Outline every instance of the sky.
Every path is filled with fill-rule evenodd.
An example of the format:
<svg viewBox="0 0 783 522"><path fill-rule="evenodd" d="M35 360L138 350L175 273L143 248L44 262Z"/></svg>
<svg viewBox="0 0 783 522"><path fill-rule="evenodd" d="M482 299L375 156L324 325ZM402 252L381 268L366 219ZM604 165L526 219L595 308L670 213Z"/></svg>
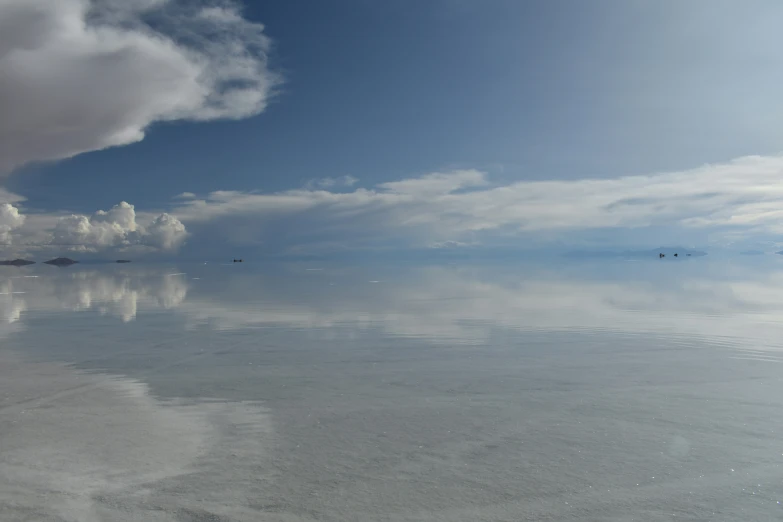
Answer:
<svg viewBox="0 0 783 522"><path fill-rule="evenodd" d="M783 247L783 161L782 34L783 4L775 0L660 0L532 1L498 0L341 0L333 3L314 0L0 0L0 257L57 255L203 258L324 255L421 250L640 248L673 245L720 249L776 251Z"/></svg>

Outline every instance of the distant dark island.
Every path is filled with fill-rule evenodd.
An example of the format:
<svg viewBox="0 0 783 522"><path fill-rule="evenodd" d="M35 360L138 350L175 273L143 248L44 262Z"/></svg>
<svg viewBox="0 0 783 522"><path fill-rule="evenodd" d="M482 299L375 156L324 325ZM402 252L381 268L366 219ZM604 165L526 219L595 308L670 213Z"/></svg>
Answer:
<svg viewBox="0 0 783 522"><path fill-rule="evenodd" d="M663 257L696 257L707 256L706 252L679 247L659 247L658 249L646 250L605 251L582 251L570 252L566 254L568 257L591 258L631 258L635 259L644 258L659 258L663 253Z"/></svg>
<svg viewBox="0 0 783 522"><path fill-rule="evenodd" d="M56 266L70 266L79 262L68 258L61 257L47 261L43 263Z"/></svg>
<svg viewBox="0 0 783 522"><path fill-rule="evenodd" d="M117 260L116 263L129 263L132 261L128 260Z"/></svg>
<svg viewBox="0 0 783 522"><path fill-rule="evenodd" d="M14 259L16 260L4 261L0 261L0 265L5 266L18 266L16 267L31 265L36 262L22 259Z"/></svg>

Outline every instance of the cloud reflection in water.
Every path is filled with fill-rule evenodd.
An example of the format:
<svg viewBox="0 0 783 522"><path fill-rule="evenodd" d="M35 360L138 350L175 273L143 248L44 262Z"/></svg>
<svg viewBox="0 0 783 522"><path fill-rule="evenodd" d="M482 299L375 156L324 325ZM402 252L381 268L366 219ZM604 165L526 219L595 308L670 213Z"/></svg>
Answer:
<svg viewBox="0 0 783 522"><path fill-rule="evenodd" d="M612 331L667 335L690 335L744 340L765 348L775 348L780 329L777 322L783 310L783 269L753 267L660 274L643 263L638 269L612 274L612 268L582 271L555 270L544 267L479 267L433 266L402 269L376 267L374 273L383 272L382 284L368 284L372 278L360 272L337 267L314 271L298 267L276 267L271 269L238 271L209 267L174 275L177 270L148 267L132 270L88 270L56 273L36 278L0 278L0 321L4 329L38 313L96 311L128 322L134 320L140 310L169 310L182 316L191 328L206 327L223 330L266 327L318 330L319 335L347 335L374 329L393 335L456 343L483 343L498 329L544 331Z"/></svg>

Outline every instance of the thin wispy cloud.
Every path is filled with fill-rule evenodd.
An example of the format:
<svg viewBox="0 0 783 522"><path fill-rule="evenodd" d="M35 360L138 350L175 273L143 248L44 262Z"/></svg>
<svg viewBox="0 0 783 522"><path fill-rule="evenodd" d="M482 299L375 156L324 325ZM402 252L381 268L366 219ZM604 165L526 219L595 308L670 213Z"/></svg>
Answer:
<svg viewBox="0 0 783 522"><path fill-rule="evenodd" d="M9 191L3 187L0 187L0 204L6 203L13 204L21 202L25 200L26 198L18 194Z"/></svg>
<svg viewBox="0 0 783 522"><path fill-rule="evenodd" d="M319 188L328 189L336 187L350 187L356 184L359 180L351 175L346 175L341 177L333 178L329 177L310 180L305 184L305 188L310 189L315 189Z"/></svg>
<svg viewBox="0 0 783 522"><path fill-rule="evenodd" d="M613 179L585 179L570 181L525 181L496 186L485 172L465 170L431 174L344 192L321 189L299 189L267 194L235 191L219 191L176 204L172 212L190 227L227 221L257 228L258 236L272 243L280 242L273 235L282 234L290 241L334 241L338 237L343 245L369 237L403 240L410 246L459 244L497 235L548 235L598 229L616 230L664 227L723 231L752 230L763 235L783 233L780 217L783 212L783 156L763 157L751 156L729 162L675 172L629 176Z"/></svg>

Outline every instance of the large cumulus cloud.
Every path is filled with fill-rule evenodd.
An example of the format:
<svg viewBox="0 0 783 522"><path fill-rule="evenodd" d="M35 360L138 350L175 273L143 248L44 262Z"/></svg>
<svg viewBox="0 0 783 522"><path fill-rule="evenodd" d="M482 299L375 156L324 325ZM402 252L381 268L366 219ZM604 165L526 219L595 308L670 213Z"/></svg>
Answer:
<svg viewBox="0 0 783 522"><path fill-rule="evenodd" d="M136 246L159 250L172 250L181 246L187 235L185 227L178 219L165 213L157 216L146 226L138 223L135 209L133 205L123 202L106 211L98 211L89 217L84 215L71 215L59 219L54 228L52 245L73 249L91 251L105 249L123 249Z"/></svg>
<svg viewBox="0 0 783 522"><path fill-rule="evenodd" d="M141 141L146 128L155 121L242 118L262 112L279 78L266 67L269 44L262 25L246 21L233 1L147 0L0 0L0 174L32 161L55 160L89 151Z"/></svg>
<svg viewBox="0 0 783 522"><path fill-rule="evenodd" d="M20 228L25 223L25 217L21 214L17 208L9 203L2 203L0 206L0 244L10 244L12 241L12 232Z"/></svg>
<svg viewBox="0 0 783 522"><path fill-rule="evenodd" d="M4 257L11 255L25 255L38 250L91 252L110 251L132 251L138 254L165 251L176 251L182 246L189 234L184 224L176 217L167 213L137 212L133 204L122 202L108 210L99 210L91 215L34 212L25 214L20 207L10 203L0 203L0 255Z"/></svg>

